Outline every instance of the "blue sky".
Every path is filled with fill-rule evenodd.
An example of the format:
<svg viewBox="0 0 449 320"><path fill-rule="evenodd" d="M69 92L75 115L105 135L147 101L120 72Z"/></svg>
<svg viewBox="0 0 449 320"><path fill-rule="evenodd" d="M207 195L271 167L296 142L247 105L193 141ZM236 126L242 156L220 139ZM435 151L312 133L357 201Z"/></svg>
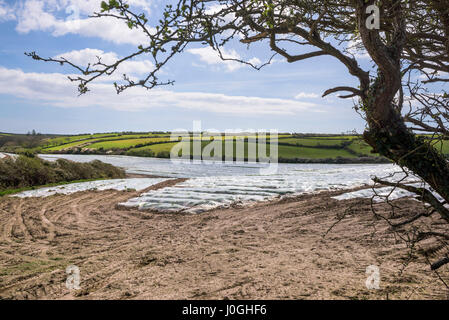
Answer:
<svg viewBox="0 0 449 320"><path fill-rule="evenodd" d="M321 94L328 88L343 85L356 85L355 80L349 76L343 66L332 58L324 57L291 64L286 63L281 57L276 57L274 63L260 71L232 62L222 62L216 53L200 45L193 46L170 62L163 70L159 78L176 80L175 85L154 90L134 89L117 96L111 83L115 78L103 79L91 86L91 92L78 98L76 86L65 77L74 71L54 64L37 62L25 56L24 52L35 51L44 57L69 57L81 63L91 62L97 54L107 59L115 59L131 53L144 38L140 33L135 33L118 21L90 19L86 16L99 6L100 0L40 0L0 1L0 118L0 132L26 132L33 129L45 133L80 133L114 131L138 131L191 129L193 120L202 120L203 129L276 129L282 132L340 133L355 129L359 132L363 131L364 121L354 112L352 100L342 100L335 96L322 99ZM257 46L249 49L233 44L223 49L228 55L263 61L270 53L266 46ZM164 1L140 0L129 0L138 10L145 11L152 21L157 21ZM149 57L142 57L123 66L123 71L137 77L152 67Z"/></svg>

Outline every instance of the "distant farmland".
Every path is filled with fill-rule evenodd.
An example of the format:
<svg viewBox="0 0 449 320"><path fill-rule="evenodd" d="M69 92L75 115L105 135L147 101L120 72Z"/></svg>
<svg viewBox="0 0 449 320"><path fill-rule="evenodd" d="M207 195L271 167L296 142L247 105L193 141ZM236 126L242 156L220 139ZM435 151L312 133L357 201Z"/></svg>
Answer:
<svg viewBox="0 0 449 320"><path fill-rule="evenodd" d="M20 152L29 151L49 154L56 153L99 154L107 154L151 157L168 158L172 149L179 141L170 141L170 133L150 132L148 133L110 133L88 134L68 136L49 136L45 135L39 136L4 134L0 135L0 151L7 152ZM280 162L383 162L384 159L373 153L371 147L366 144L359 135L309 135L279 134L277 141L278 145L278 155ZM221 137L223 154L226 146L233 145L233 154L236 155L236 144L244 145L244 159L248 159L248 149L255 148L254 143L255 136L238 134L233 137ZM200 137L184 137L184 150L188 150L190 145L190 154L196 156L193 151L193 141ZM202 153L205 148L212 148L210 137L202 136L201 141ZM268 156L270 151L270 140L268 139L266 145ZM447 148L446 144L440 147ZM212 151L211 156L215 156Z"/></svg>

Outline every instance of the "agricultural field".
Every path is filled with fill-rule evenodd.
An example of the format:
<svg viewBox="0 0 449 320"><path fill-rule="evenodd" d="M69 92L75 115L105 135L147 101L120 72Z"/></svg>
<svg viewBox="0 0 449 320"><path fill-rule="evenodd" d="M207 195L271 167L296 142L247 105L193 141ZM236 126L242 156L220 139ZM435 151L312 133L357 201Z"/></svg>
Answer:
<svg viewBox="0 0 449 320"><path fill-rule="evenodd" d="M131 133L107 133L87 134L68 136L54 136L41 139L37 146L33 144L33 152L46 153L116 154L134 156L168 158L173 147L179 143L170 140L170 133L153 132L143 133ZM281 162L295 162L325 160L332 161L336 159L347 159L352 162L362 157L368 157L379 160L378 155L371 152L371 148L357 135L322 135L288 134L279 134L277 139L266 139L266 150L263 154L270 156L270 143L279 143L278 150L278 157ZM248 133L234 136L235 137L221 136L222 154L225 154L226 145L229 145L229 139L233 140L232 145L233 157L236 158L237 145L243 149L244 159L248 159L248 150L256 150L258 145L253 143L258 136ZM213 138L208 135L183 137L183 144L177 146L185 151L190 148L190 156L199 156L193 152L193 142L201 140L201 153L214 158ZM449 153L449 146L444 144L442 148ZM27 150L26 144L19 150ZM3 148L0 144L0 152ZM33 141L37 141L35 137Z"/></svg>
<svg viewBox="0 0 449 320"><path fill-rule="evenodd" d="M152 143L159 142L168 142L171 140L167 137L165 138L137 138L131 139L111 140L103 141L91 144L88 148L97 149L113 150L116 149L128 149L139 145Z"/></svg>
<svg viewBox="0 0 449 320"><path fill-rule="evenodd" d="M321 159L342 157L343 158L357 158L358 156L351 153L344 149L324 149L313 147L308 148L300 147L287 146L279 145L279 158L292 159L298 158L301 159Z"/></svg>
<svg viewBox="0 0 449 320"><path fill-rule="evenodd" d="M69 143L65 143L61 145L58 145L56 146L43 149L46 152L51 152L49 153L56 151L69 150L73 148L78 147L82 145L86 144L86 140L80 140L82 141L77 141Z"/></svg>
<svg viewBox="0 0 449 320"><path fill-rule="evenodd" d="M342 138L343 139L327 139L307 138L280 138L278 142L283 144L286 143L297 146L315 147L318 146L339 146L344 144L345 143L351 143L351 140Z"/></svg>
<svg viewBox="0 0 449 320"><path fill-rule="evenodd" d="M66 136L49 139L46 141L45 146L48 148L61 146L75 142L87 140L100 138L107 137L115 137L118 135L116 134L95 134L93 135L89 134L85 134L87 135Z"/></svg>

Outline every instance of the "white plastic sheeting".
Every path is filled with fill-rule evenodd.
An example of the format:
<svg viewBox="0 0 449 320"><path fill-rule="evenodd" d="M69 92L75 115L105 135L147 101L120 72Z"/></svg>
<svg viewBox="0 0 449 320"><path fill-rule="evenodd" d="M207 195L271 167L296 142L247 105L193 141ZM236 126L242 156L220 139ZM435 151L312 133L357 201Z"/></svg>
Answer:
<svg viewBox="0 0 449 320"><path fill-rule="evenodd" d="M85 162L97 159L124 168L129 173L140 173L171 177L183 177L191 179L175 186L148 192L121 205L159 211L186 212L197 213L220 207L227 207L238 202L243 204L274 199L274 198L326 190L342 190L372 184L371 176L385 177L395 172L401 172L400 168L390 164L376 164L372 165L360 164L279 164L277 173L269 175L261 175L260 169L263 165L252 163L230 163L191 161L172 161L168 159L156 159L120 156L82 155L42 155L44 159L52 160L63 158L80 162ZM399 173L395 178L399 178L403 175Z"/></svg>
<svg viewBox="0 0 449 320"><path fill-rule="evenodd" d="M333 199L340 200L347 200L360 198L369 199L373 198L373 202L381 202L386 201L387 196L389 201L396 200L402 198L408 197L412 197L415 195L407 190L397 188L393 190L393 187L385 187L381 188L376 188L375 191L372 188L360 190L343 194L339 196L333 197Z"/></svg>
<svg viewBox="0 0 449 320"><path fill-rule="evenodd" d="M316 165L312 167L306 166L302 167L298 165L275 175L262 176L256 175L198 177L190 179L176 186L148 192L123 204L123 206L162 211L198 213L217 208L228 207L236 203L247 204L259 201L265 201L287 196L326 190L333 190L348 189L358 186L371 184L370 174L377 174L383 177L394 170L393 166L340 166Z"/></svg>
<svg viewBox="0 0 449 320"><path fill-rule="evenodd" d="M403 198L415 198L418 196L413 193L398 187L382 187L380 188L370 188L347 193L345 193L339 196L333 197L333 199L340 200L346 200L362 198L366 199L370 199L372 198L374 202L380 202L391 201ZM424 188L432 192L433 194L439 201L444 202L444 199L440 195L435 192L431 190L429 186L423 183L413 183L408 185L420 188Z"/></svg>
<svg viewBox="0 0 449 320"><path fill-rule="evenodd" d="M82 191L95 190L117 190L122 191L132 189L139 191L143 190L149 187L167 180L168 179L146 178L136 178L132 179L121 179L103 180L87 182L75 183L53 187L49 187L26 191L13 195L13 197L27 198L28 197L46 197L57 194L70 194Z"/></svg>

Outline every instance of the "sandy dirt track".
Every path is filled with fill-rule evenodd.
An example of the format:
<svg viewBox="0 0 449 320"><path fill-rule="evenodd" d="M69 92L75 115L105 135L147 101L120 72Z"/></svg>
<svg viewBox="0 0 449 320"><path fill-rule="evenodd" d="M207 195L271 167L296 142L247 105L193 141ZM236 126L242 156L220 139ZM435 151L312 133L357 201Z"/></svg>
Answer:
<svg viewBox="0 0 449 320"><path fill-rule="evenodd" d="M135 192L93 191L66 195L57 195L42 199L20 199L5 197L0 199L0 298L7 299L387 299L438 299L447 299L447 291L423 259L410 263L400 276L399 270L407 258L407 251L404 244L389 233L387 224L377 220L375 234L368 200L356 200L338 201L331 199L335 192L301 196L293 199L258 204L251 207L217 210L199 215L157 214L135 210L121 210L116 204L136 196ZM379 265L381 272L381 290L369 290L365 288L366 268L370 265ZM81 290L70 291L65 287L66 267L73 264L80 268ZM337 221L336 216L343 213L352 206L348 216L323 239L325 232ZM413 214L421 206L415 201L401 200L409 209L400 214ZM448 279L448 269L442 269L440 274Z"/></svg>

